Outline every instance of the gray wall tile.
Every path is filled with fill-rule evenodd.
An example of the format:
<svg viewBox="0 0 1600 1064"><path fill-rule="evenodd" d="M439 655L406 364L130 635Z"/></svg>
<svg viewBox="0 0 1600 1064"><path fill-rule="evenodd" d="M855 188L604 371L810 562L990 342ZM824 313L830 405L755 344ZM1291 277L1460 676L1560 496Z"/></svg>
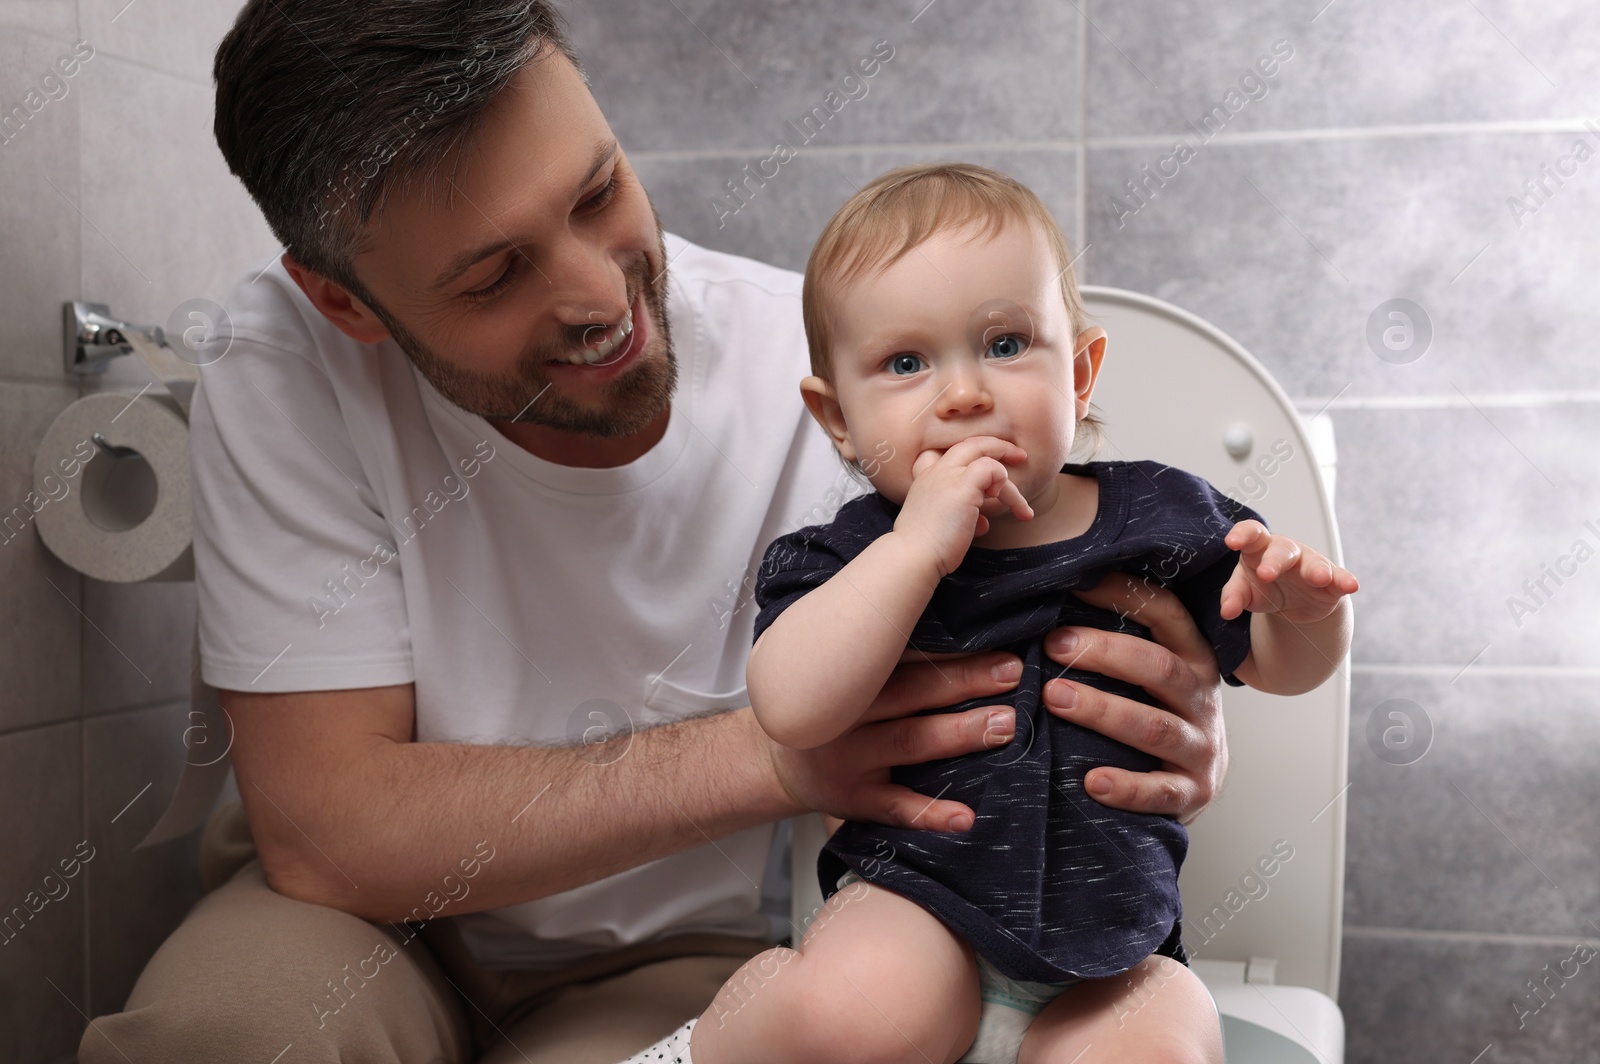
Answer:
<svg viewBox="0 0 1600 1064"><path fill-rule="evenodd" d="M83 649L83 707L86 716L189 699L192 643L196 611L194 581L114 584L86 578L83 592L84 610L96 626L85 631Z"/></svg>
<svg viewBox="0 0 1600 1064"><path fill-rule="evenodd" d="M66 42L8 29L0 37L0 119L21 108L26 120L11 117L11 126L0 126L0 168L0 230L5 233L6 283L0 286L0 376L61 380L61 302L75 297L79 279L78 216L74 203L80 198L78 144L81 105L85 86L97 72L98 56L80 64ZM75 74L64 78L57 62L65 59ZM26 105L32 98L36 113Z"/></svg>
<svg viewBox="0 0 1600 1064"><path fill-rule="evenodd" d="M1128 196L1125 182L1144 179L1143 165L1155 172L1165 148L1092 149L1087 162L1087 224L1093 247L1083 262L1086 280L1156 294L1212 321L1252 351L1294 396L1414 395L1578 389L1600 386L1600 362L1588 356L1600 324L1600 304L1589 296L1590 279L1600 272L1600 245L1588 237L1600 215L1600 160L1591 160L1531 214L1514 219L1506 202L1532 174L1570 150L1573 134L1369 138L1287 144L1205 145L1143 203ZM1402 297L1422 305L1431 323L1431 347L1404 365L1381 357L1368 341L1369 320L1382 303ZM1600 155L1600 134L1589 145Z"/></svg>
<svg viewBox="0 0 1600 1064"><path fill-rule="evenodd" d="M76 36L77 22L76 3L62 0L0 0L0 24L62 39L70 40Z"/></svg>
<svg viewBox="0 0 1600 1064"><path fill-rule="evenodd" d="M145 0L76 0L81 33L107 52L204 84L210 82L212 63L217 44L232 25L241 3L210 0L165 0L154 5Z"/></svg>
<svg viewBox="0 0 1600 1064"><path fill-rule="evenodd" d="M982 6L945 2L904 4L832 4L811 0L752 5L733 0L685 0L661 5L563 5L598 101L626 149L630 151L768 147L813 106L884 39L894 47L894 57L868 81L866 95L843 106L816 142L831 145L1057 139L1076 135L1078 114L1077 17L1070 6L1042 0L995 0Z"/></svg>
<svg viewBox="0 0 1600 1064"><path fill-rule="evenodd" d="M79 715L80 675L81 576L54 557L39 538L28 499L33 489L33 466L40 441L54 418L76 398L76 391L63 384L25 384L0 381L0 517L26 523L20 532L10 522L0 529L0 586L6 590L0 616L0 704L0 731L71 719ZM60 505L44 495L42 506Z"/></svg>
<svg viewBox="0 0 1600 1064"><path fill-rule="evenodd" d="M725 190L726 181L745 177L740 167L755 160L735 155L687 159L657 156L632 159L667 229L701 245L743 255L791 269L803 270L813 244L831 215L865 183L890 168L922 162L952 159L985 164L1011 174L1036 192L1071 237L1073 226L1076 179L1074 152L1069 149L972 149L955 145L933 149L880 148L838 152L805 152L785 165L765 185L748 184L744 207Z"/></svg>
<svg viewBox="0 0 1600 1064"><path fill-rule="evenodd" d="M1566 970L1578 972L1571 980L1551 979L1545 1005L1532 998L1526 981L1545 977L1545 966L1559 973L1560 963L1571 958L1578 936L1532 943L1393 938L1346 935L1340 1001L1345 1014L1347 1039L1346 1064L1390 1064L1397 1061L1493 1061L1497 1064L1530 1064L1591 1059L1600 1031L1600 979L1595 978L1596 957L1581 965L1570 959ZM1531 1014L1520 1020L1514 1002ZM1600 945L1590 931L1590 945Z"/></svg>
<svg viewBox="0 0 1600 1064"><path fill-rule="evenodd" d="M1600 549L1600 512L1600 475L1592 458L1600 449L1600 419L1593 404L1542 408L1499 408L1396 411L1340 410L1333 417L1339 444L1339 516L1346 563L1363 583L1355 597L1356 629L1353 660L1359 663L1417 662L1465 667L1477 654L1482 665L1600 666L1600 617L1593 608L1600 585L1600 557L1578 565L1573 543L1584 539L1592 552ZM1560 586L1548 578L1537 602L1522 585L1541 578L1543 564L1575 570ZM1513 596L1534 608L1530 614L1509 606Z"/></svg>
<svg viewBox="0 0 1600 1064"><path fill-rule="evenodd" d="M1586 4L1435 4L1417 0L1311 0L1293 4L1256 0L1221 5L1175 4L1161 0L1121 0L1089 6L1097 28L1089 33L1089 132L1095 136L1182 132L1236 90L1224 128L1228 133L1437 123L1534 120L1591 113L1598 80L1589 57L1600 44L1600 12ZM1271 78L1240 83L1279 39L1288 42L1294 54Z"/></svg>
<svg viewBox="0 0 1600 1064"><path fill-rule="evenodd" d="M1423 676L1357 673L1352 688L1345 914L1346 924L1375 928L1491 934L1600 935L1586 924L1600 907L1600 856L1587 821L1572 812L1600 806L1600 779L1593 766L1593 740L1600 701L1592 680L1529 676ZM1431 742L1415 747L1413 764L1393 764L1381 759L1367 729L1375 712L1380 728L1411 727L1413 736L1431 735Z"/></svg>
<svg viewBox="0 0 1600 1064"><path fill-rule="evenodd" d="M0 862L0 918L11 920L0 934L7 942L0 950L0 1060L22 1062L51 1060L75 1049L85 1021L77 1010L84 1009L84 916L86 871L100 855L95 839L86 840L83 828L81 726L75 723L0 735L0 806L7 810L6 860Z"/></svg>
<svg viewBox="0 0 1600 1064"><path fill-rule="evenodd" d="M253 263L258 269L277 245L242 186L228 171L211 135L212 95L207 88L106 55L84 91L83 298L108 304L117 318L162 326L180 303L195 297L221 302ZM132 356L121 359L97 382L99 386L138 389L151 379L147 370ZM129 165L126 145L150 145L153 153L143 165Z"/></svg>
<svg viewBox="0 0 1600 1064"><path fill-rule="evenodd" d="M121 1010L143 966L199 897L198 831L145 850L133 849L159 817L177 786L185 755L183 736L189 722L186 702L92 719L84 726L89 833L102 854L91 866L89 913L92 1016Z"/></svg>

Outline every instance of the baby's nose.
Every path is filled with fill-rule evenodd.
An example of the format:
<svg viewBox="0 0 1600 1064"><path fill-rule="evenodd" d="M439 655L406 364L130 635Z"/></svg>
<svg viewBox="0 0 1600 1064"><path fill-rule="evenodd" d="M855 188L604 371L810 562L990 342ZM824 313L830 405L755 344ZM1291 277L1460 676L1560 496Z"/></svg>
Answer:
<svg viewBox="0 0 1600 1064"><path fill-rule="evenodd" d="M951 374L940 394L938 400L941 414L948 416L987 408L992 405L992 399L983 383L981 374L975 371L958 371Z"/></svg>

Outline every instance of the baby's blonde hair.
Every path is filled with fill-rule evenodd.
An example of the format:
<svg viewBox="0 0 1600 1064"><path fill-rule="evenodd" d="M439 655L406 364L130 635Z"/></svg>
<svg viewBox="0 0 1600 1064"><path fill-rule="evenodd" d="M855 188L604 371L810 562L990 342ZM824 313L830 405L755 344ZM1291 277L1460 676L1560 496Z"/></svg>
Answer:
<svg viewBox="0 0 1600 1064"><path fill-rule="evenodd" d="M911 165L888 171L869 182L842 205L825 226L811 252L804 275L802 306L813 374L831 383L831 329L826 305L839 288L871 270L887 268L936 233L974 226L984 238L995 238L1009 221L1031 226L1043 234L1061 271L1058 284L1074 338L1085 328L1086 316L1075 278L1069 244L1056 221L1034 192L1007 175L980 165L954 162ZM1079 421L1097 448L1102 435L1100 422L1092 410Z"/></svg>

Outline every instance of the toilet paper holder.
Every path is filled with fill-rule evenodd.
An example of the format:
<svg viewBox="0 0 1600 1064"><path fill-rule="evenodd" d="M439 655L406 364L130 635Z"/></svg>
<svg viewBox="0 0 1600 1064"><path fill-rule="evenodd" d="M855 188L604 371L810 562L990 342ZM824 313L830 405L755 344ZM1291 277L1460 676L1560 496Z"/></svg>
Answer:
<svg viewBox="0 0 1600 1064"><path fill-rule="evenodd" d="M159 347L169 347L163 329L158 326L142 326L111 318L109 305L82 301L70 301L63 304L64 330L64 368L70 374L87 374L104 372L111 361L118 357L134 353L134 347L126 340L129 333L138 333Z"/></svg>

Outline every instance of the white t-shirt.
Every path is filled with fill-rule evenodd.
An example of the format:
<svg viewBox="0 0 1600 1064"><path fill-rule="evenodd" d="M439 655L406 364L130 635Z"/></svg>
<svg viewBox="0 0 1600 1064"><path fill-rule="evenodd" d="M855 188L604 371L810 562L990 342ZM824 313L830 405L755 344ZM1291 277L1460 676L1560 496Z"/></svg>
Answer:
<svg viewBox="0 0 1600 1064"><path fill-rule="evenodd" d="M229 303L235 339L224 358L204 368L192 411L196 565L203 679L215 687L266 692L343 689L415 682L417 741L542 743L746 705L744 670L752 634L754 576L768 542L786 531L830 519L842 500L861 493L800 401L797 384L808 371L797 273L697 247L669 234L669 313L680 370L665 438L631 464L601 469L568 468L536 457L439 395L391 340L367 346L344 336L314 308L279 264L234 291ZM691 930L779 937L785 896L773 825L763 825L548 898L457 919L469 946L487 966L551 967L587 953ZM595 772L626 749L626 739L590 750ZM518 805L538 799L545 782L531 779ZM504 814L538 816L537 803ZM464 858L478 840L462 839Z"/></svg>

